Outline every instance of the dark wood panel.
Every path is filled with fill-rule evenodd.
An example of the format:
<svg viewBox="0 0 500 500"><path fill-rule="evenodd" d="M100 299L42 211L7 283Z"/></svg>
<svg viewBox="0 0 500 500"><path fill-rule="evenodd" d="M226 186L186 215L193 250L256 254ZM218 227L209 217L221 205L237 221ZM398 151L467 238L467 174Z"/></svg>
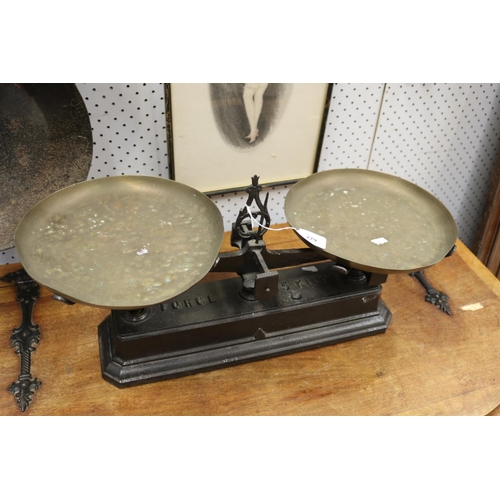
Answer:
<svg viewBox="0 0 500 500"><path fill-rule="evenodd" d="M495 276L500 277L500 153L499 153L490 183L489 191L485 207L475 238L472 250L477 256Z"/></svg>

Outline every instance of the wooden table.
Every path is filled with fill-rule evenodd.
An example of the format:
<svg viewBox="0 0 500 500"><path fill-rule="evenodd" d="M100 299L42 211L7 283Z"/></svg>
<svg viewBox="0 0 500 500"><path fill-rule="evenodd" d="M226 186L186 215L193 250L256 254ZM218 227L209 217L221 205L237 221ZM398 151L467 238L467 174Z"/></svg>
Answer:
<svg viewBox="0 0 500 500"><path fill-rule="evenodd" d="M115 388L101 378L96 326L108 315L110 311L81 305L68 306L52 299L49 292L42 287L41 296L35 307L34 318L41 328L41 341L33 355L31 374L43 382L25 413L21 413L13 396L6 390L19 374L19 357L15 354L10 341L12 329L20 324L20 310L15 297L15 287L2 282L0 286L0 415L476 415L497 414L500 397L500 283L462 243L458 241L456 253L425 272L432 286L450 295L451 317L424 301L424 290L416 280L406 275L390 275L383 287L382 297L394 315L387 333L304 352L172 380L123 389ZM270 248L287 248L302 246L291 231L267 233L266 239ZM19 265L0 266L1 276L18 269ZM226 234L223 251L230 250Z"/></svg>

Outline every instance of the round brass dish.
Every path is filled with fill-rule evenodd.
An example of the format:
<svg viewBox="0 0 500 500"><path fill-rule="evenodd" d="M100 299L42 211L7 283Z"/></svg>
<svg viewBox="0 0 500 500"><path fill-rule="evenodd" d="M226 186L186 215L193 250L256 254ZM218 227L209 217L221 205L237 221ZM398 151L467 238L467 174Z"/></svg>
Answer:
<svg viewBox="0 0 500 500"><path fill-rule="evenodd" d="M113 309L136 309L165 301L187 290L196 283L210 270L220 250L224 231L222 217L216 205L201 192L178 182L149 176L121 176L86 181L61 190L49 196L33 207L22 219L15 232L15 243L22 264L31 277L51 290L72 301Z"/></svg>
<svg viewBox="0 0 500 500"><path fill-rule="evenodd" d="M385 273L407 273L423 269L437 263L449 253L457 239L457 229L454 219L444 205L432 195L415 184L391 175L362 169L335 169L311 175L292 186L286 197L284 208L288 223L297 229L305 229L326 238L326 247L314 249L340 263L363 271Z"/></svg>

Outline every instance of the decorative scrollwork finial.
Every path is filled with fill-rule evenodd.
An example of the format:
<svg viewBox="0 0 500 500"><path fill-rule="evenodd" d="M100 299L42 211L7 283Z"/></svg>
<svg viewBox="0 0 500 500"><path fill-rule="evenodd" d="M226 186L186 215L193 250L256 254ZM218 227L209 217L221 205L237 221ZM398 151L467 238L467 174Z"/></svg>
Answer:
<svg viewBox="0 0 500 500"><path fill-rule="evenodd" d="M267 207L269 196L267 192L264 202L261 201L260 194L262 187L259 183L259 176L255 174L252 178L252 184L244 190L248 193L248 198L244 207L240 210L235 222L232 227L231 244L236 247L241 248L247 240L251 240L260 241L270 225L271 219ZM255 230L252 229L252 222L249 216L248 210L250 209L253 219L257 220L259 224ZM258 208L251 208L254 203Z"/></svg>

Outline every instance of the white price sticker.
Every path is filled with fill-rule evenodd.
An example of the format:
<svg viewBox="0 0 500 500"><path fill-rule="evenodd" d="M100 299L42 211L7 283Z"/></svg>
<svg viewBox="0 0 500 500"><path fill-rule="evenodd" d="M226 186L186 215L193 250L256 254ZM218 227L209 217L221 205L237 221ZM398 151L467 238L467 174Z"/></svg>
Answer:
<svg viewBox="0 0 500 500"><path fill-rule="evenodd" d="M382 237L380 238L372 239L371 242L377 245L381 245L386 243L389 241Z"/></svg>
<svg viewBox="0 0 500 500"><path fill-rule="evenodd" d="M326 238L322 236L307 230L303 229L298 229L297 231L305 240L314 245L322 249L326 249Z"/></svg>

